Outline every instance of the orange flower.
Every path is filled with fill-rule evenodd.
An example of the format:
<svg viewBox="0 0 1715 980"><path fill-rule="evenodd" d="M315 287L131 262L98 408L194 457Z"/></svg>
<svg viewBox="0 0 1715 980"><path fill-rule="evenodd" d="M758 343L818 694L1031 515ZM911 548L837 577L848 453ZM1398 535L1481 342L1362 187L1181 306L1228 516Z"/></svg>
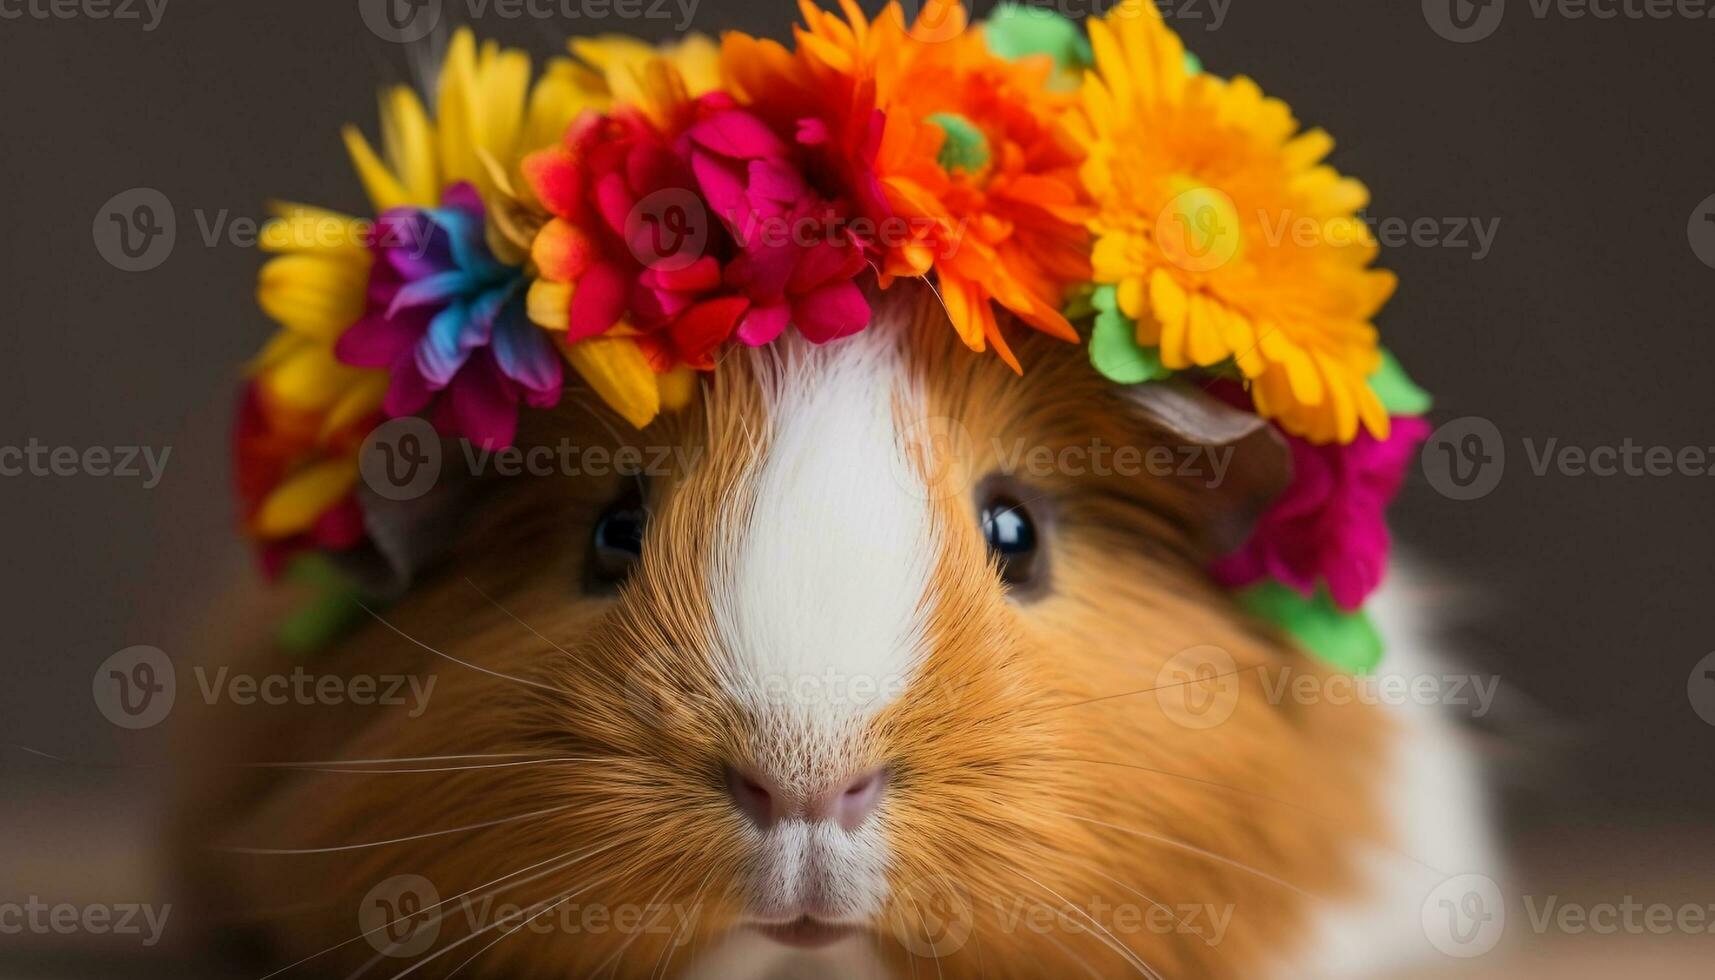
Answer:
<svg viewBox="0 0 1715 980"><path fill-rule="evenodd" d="M871 23L850 0L842 0L843 20L804 1L796 50L740 34L728 34L723 42L723 70L737 98L777 126L794 127L801 142L823 149L822 159L864 216L884 287L895 277L935 275L952 324L969 347L981 351L990 343L1011 367L1020 368L998 328L996 303L1038 330L1076 343L1078 336L1060 312L1068 286L1089 280L1087 220L1090 214L1077 176L1084 152L1059 121L1075 107L1075 97L1051 89L1046 58L1013 63L993 55L957 0L930 0L909 28L898 3L892 3Z"/></svg>

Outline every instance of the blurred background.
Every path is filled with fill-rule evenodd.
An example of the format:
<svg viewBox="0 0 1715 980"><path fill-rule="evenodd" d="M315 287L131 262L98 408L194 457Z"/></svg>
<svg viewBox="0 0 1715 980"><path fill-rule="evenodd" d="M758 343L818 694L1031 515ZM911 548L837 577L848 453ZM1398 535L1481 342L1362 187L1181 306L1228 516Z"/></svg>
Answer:
<svg viewBox="0 0 1715 980"><path fill-rule="evenodd" d="M1715 559L1715 425L1709 373L1715 349L1715 143L1707 119L1713 4L1320 0L1162 0L1163 10L1210 72L1249 75L1339 141L1332 162L1372 188L1371 217L1402 287L1379 321L1388 344L1436 398L1441 450L1469 463L1472 431L1491 463L1476 487L1416 470L1397 510L1397 537L1441 582L1437 625L1469 670L1499 678L1500 692L1483 728L1520 889L1584 903L1715 904L1715 681ZM0 707L0 901L149 901L171 876L151 847L170 775L159 733L110 725L92 699L92 678L106 658L137 644L178 652L200 643L223 598L256 576L229 498L228 430L239 371L271 331L252 296L260 258L248 239L271 197L365 211L338 134L347 121L374 132L376 85L406 79L407 52L366 27L361 2L0 2L1 266L10 323L0 335L0 446L145 448L137 476L0 476L5 533ZM618 31L664 39L684 29L786 35L787 5L757 0L680 0L622 20L608 3L541 4L579 17L505 16L508 5L448 0L451 17L540 56L559 53L566 34ZM1598 976L1648 960L1657 976L1707 976L1715 935L1533 935L1516 927L1498 952L1433 974ZM181 957L169 928L159 949L60 937L0 936L0 976L146 976ZM1666 475L1605 475L1537 461L1548 447L1697 449L1707 460ZM176 227L169 253L110 262L112 216L137 204L139 188L162 197ZM1073 16L1107 8L1100 0L1062 0L1052 8Z"/></svg>

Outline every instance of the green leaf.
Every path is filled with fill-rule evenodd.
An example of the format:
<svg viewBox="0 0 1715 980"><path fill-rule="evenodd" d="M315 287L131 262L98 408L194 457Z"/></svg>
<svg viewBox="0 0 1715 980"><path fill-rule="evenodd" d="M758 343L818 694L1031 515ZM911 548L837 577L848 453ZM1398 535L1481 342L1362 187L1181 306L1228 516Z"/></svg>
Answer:
<svg viewBox="0 0 1715 980"><path fill-rule="evenodd" d="M1413 381L1405 372L1391 352L1382 349L1382 365L1368 379L1369 384L1390 415L1401 416L1418 416L1427 413L1432 406L1432 396Z"/></svg>
<svg viewBox="0 0 1715 980"><path fill-rule="evenodd" d="M1196 55L1187 50L1184 53L1184 66L1185 70L1188 75L1196 75L1202 73L1203 69L1202 63Z"/></svg>
<svg viewBox="0 0 1715 980"><path fill-rule="evenodd" d="M1090 359L1097 370L1110 380L1124 384L1142 383L1167 377L1171 372L1164 368L1156 349L1143 347L1137 342L1133 323L1116 309L1103 308L1101 293L1093 300L1099 311L1095 317L1090 342Z"/></svg>
<svg viewBox="0 0 1715 980"><path fill-rule="evenodd" d="M298 655L309 655L324 649L355 627L363 614L359 591L349 577L324 555L311 552L300 556L287 568L286 577L306 590L311 595L277 627L276 640L283 649Z"/></svg>
<svg viewBox="0 0 1715 980"><path fill-rule="evenodd" d="M1050 9L1015 3L1004 3L997 7L985 23L984 34L989 51L1009 61L1042 54L1051 57L1056 67L1055 78L1050 81L1055 88L1068 89L1077 87L1084 69L1093 64L1093 53L1088 40L1078 25Z"/></svg>
<svg viewBox="0 0 1715 980"><path fill-rule="evenodd" d="M362 608L351 593L328 593L309 600L278 626L276 638L281 647L291 653L304 656L316 653L333 644L356 625L363 614Z"/></svg>
<svg viewBox="0 0 1715 980"><path fill-rule="evenodd" d="M1355 674L1368 674L1380 663L1383 653L1382 640L1373 623L1364 611L1347 612L1338 608L1323 589L1309 599L1280 582L1267 581L1243 590L1238 595L1238 602L1254 615L1277 625L1293 637L1306 649L1337 670Z"/></svg>

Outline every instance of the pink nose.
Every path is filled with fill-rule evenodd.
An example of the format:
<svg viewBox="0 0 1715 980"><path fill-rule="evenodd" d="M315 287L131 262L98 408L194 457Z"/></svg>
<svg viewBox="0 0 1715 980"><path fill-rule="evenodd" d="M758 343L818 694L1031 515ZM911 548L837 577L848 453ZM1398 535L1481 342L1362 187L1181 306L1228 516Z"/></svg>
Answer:
<svg viewBox="0 0 1715 980"><path fill-rule="evenodd" d="M784 820L797 819L813 822L830 821L849 831L858 829L876 808L882 798L887 781L886 769L876 768L828 790L807 794L786 792L771 781L752 772L727 767L727 788L739 810L760 828L766 829Z"/></svg>

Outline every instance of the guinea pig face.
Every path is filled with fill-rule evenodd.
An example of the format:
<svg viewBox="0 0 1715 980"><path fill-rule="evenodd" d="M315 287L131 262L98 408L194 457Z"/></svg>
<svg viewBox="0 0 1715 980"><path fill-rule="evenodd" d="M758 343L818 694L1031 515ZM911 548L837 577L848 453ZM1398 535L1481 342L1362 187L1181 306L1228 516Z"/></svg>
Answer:
<svg viewBox="0 0 1715 980"><path fill-rule="evenodd" d="M820 956L880 974L1260 976L1303 946L1318 905L1353 894L1354 841L1386 842L1374 797L1388 730L1368 708L1293 705L1267 695L1262 667L1320 673L1276 636L1246 619L1201 571L1212 549L1259 508L1281 475L1278 447L1264 443L1192 444L1093 373L1078 350L1029 341L1024 376L963 349L932 304L896 302L859 338L735 355L706 386L700 405L635 435L562 411L524 441L612 439L652 471L645 479L561 473L500 486L440 574L333 655L343 670L407 669L439 680L422 714L315 715L272 728L262 742L275 757L450 761L257 776L220 843L274 850L229 858L219 873L246 903L316 906L268 924L283 958L367 962L382 975L428 962L475 977L766 973L785 957ZM432 898L383 921L433 932L429 942L379 945L360 905L401 875L433 882Z"/></svg>

